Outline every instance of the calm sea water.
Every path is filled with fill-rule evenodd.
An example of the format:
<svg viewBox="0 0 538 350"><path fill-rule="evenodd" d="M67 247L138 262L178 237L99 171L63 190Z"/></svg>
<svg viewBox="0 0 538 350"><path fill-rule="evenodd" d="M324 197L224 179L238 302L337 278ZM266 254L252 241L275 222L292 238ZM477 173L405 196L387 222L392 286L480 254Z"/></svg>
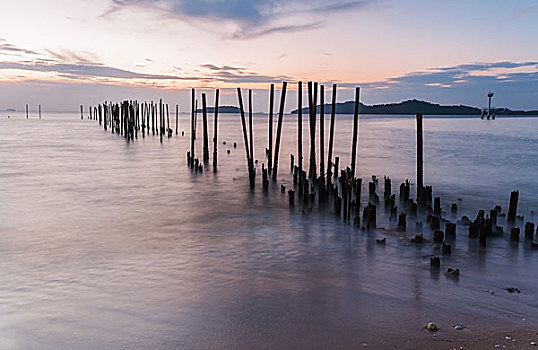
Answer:
<svg viewBox="0 0 538 350"><path fill-rule="evenodd" d="M262 194L260 182L255 191L249 191L240 121L237 115L220 115L219 171L193 175L186 165L186 152L189 148L188 115L180 116L180 129L187 133L159 142L157 135L131 142L98 128L95 121L82 120L75 114L45 114L42 120L15 115L8 119L3 113L0 120L0 348L58 349L128 348L132 349L165 348L207 349L232 348L343 348L365 344L388 344L399 337L432 338L421 326L432 320L440 326L439 339L460 336L451 326L463 322L469 335L480 334L491 327L538 326L538 252L521 243L512 245L506 237L490 239L486 249L479 248L476 241L468 239L465 228L459 228L451 257L442 258L441 272L430 271L429 256L438 253L429 242L418 248L388 234L385 247L374 242L386 232L364 233L342 223L324 209L303 212L299 206L291 210L278 186L291 183L289 154L296 153L296 116L285 117L278 185L272 185L268 194ZM538 209L538 118L500 118L494 121L454 117L424 119L425 180L442 199L444 211L461 197L459 216L466 214L474 218L478 209L489 209L498 203L506 210L511 189L520 189L519 213L535 223L530 211ZM371 175L392 177L395 190L404 179L415 179L415 120L408 117L361 116L357 172L366 181ZM337 116L335 152L343 165L349 162L352 116ZM255 156L261 169L267 143L266 116L255 116ZM461 268L460 280L446 279L442 270L449 266ZM305 117L304 138L305 162L308 162L308 131ZM522 293L508 294L505 287L518 287ZM201 135L196 150L201 155ZM390 227L381 217L381 226Z"/></svg>

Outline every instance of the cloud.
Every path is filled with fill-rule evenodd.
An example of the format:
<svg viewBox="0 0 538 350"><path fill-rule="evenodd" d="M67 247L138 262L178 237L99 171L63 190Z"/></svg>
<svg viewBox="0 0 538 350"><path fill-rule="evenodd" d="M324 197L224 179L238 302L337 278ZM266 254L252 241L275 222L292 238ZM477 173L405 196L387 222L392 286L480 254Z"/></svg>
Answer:
<svg viewBox="0 0 538 350"><path fill-rule="evenodd" d="M15 53L20 53L33 55L37 55L38 53L34 51L18 47L8 43L3 43L5 44L0 44L0 53L4 52ZM4 38L0 42L5 42Z"/></svg>
<svg viewBox="0 0 538 350"><path fill-rule="evenodd" d="M211 83L264 83L279 82L283 80L290 80L291 78L287 76L275 76L265 75L249 71L241 67L235 67L227 65L219 66L210 63L199 65L205 70L204 74L190 75L156 74L141 73L123 69L108 66L98 63L85 63L81 64L73 63L53 63L45 61L20 61L16 62L0 61L0 70L19 70L33 72L39 72L56 73L59 77L70 80L86 81L93 78L102 79L112 79L129 81L136 80L145 80L145 84L152 81L187 81Z"/></svg>
<svg viewBox="0 0 538 350"><path fill-rule="evenodd" d="M237 27L229 36L235 39L248 39L271 34L303 31L315 29L321 27L326 16L339 12L355 10L375 1L369 0L112 0L112 7L100 16L106 17L128 7L143 7L161 11L169 16L178 17L184 20L193 20L191 19L232 22ZM322 17L317 21L312 21L312 18ZM299 21L308 24L296 24Z"/></svg>
<svg viewBox="0 0 538 350"><path fill-rule="evenodd" d="M399 101L412 98L426 99L439 103L461 103L480 106L485 100L485 94L490 90L496 92L495 99L499 106L504 106L517 109L521 108L538 109L536 102L538 95L538 61L520 62L502 61L498 62L475 63L435 68L424 71L414 72L380 81L360 85L369 91L365 94L370 103ZM342 87L352 87L352 84L341 84Z"/></svg>

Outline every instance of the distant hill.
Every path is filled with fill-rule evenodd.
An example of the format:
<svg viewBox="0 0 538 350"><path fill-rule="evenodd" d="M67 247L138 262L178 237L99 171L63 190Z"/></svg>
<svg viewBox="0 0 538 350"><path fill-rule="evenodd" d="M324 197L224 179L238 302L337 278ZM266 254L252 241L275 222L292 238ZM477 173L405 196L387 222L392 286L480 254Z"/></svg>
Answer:
<svg viewBox="0 0 538 350"><path fill-rule="evenodd" d="M421 113L427 115L480 115L482 109L463 105L457 105L445 106L415 99L398 103L371 105L360 104L359 111L362 114L390 114L413 115L417 113ZM354 114L354 101L348 101L336 104L336 114ZM514 111L504 108L493 109L497 115L505 115L509 114L513 115L530 114L538 115L538 111ZM325 104L324 108L325 114L331 113L331 104ZM309 108L303 108L303 114L309 114ZM291 114L297 114L298 110L293 110ZM321 107L317 105L317 112L320 112Z"/></svg>
<svg viewBox="0 0 538 350"><path fill-rule="evenodd" d="M240 111L239 107L231 106L219 106L219 113L240 113ZM214 113L214 107L207 107L207 113ZM198 113L202 113L203 112L202 109L198 109L197 111Z"/></svg>

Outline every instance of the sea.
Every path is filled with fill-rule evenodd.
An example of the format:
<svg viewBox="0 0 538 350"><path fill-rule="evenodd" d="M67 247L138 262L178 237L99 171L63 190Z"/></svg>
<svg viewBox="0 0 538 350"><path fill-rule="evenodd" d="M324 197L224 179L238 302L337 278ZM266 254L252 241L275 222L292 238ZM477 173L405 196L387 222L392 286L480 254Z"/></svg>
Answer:
<svg viewBox="0 0 538 350"><path fill-rule="evenodd" d="M334 216L331 206L290 207L280 185L293 188L289 155L294 154L297 163L297 115L284 115L278 176L265 194L261 184L261 166L267 163L268 115L254 114L254 156L257 170L256 187L250 190L240 118L237 114L219 114L218 169L214 173L210 164L200 174L187 167L186 153L190 148L190 115L180 114L177 136L172 116L173 137L161 140L151 133L130 142L76 113L31 113L28 120L24 114L1 112L0 119L0 349L332 349L392 345L399 339L450 339L466 334L471 337L496 330L538 326L538 251L522 238L525 221L538 223L538 118L502 116L492 121L468 116L424 116L424 181L441 200L444 217L454 223L464 215L474 219L479 209L489 210L499 204L506 213L511 190L519 190L518 214L525 218L515 223L522 228L521 242L510 242L508 225L500 220L506 234L490 238L485 248L468 236L468 228L459 225L450 256L443 256L424 225L425 244L417 245L408 240L416 234L416 223L409 221L407 233L398 231L379 205L377 230L368 233ZM414 116L360 115L356 174L363 179L363 206L367 203L368 183L374 175L379 181L377 193L382 197L384 176L390 177L395 195L401 183L409 178L414 193L416 174L416 122ZM336 115L334 152L343 167L350 163L353 115ZM304 165L309 165L309 127L306 115L303 124ZM202 118L198 117L196 156L202 156ZM441 256L441 269L430 269L430 256ZM328 150L329 118L325 117L325 164ZM459 279L445 275L447 267L460 269ZM440 328L434 335L422 327L432 321ZM209 133L213 134L213 114L209 115ZM458 213L450 213L450 204L457 203ZM319 158L319 123L316 144ZM385 245L376 242L386 237ZM518 288L510 294L506 288Z"/></svg>

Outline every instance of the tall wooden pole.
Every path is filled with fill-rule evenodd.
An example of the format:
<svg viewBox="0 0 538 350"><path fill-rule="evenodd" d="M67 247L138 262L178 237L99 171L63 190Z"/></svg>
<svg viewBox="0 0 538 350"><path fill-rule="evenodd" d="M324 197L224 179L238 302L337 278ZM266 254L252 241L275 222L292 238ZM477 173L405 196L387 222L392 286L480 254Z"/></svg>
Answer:
<svg viewBox="0 0 538 350"><path fill-rule="evenodd" d="M178 133L179 117L179 105L176 105L176 115L175 132L177 136Z"/></svg>
<svg viewBox="0 0 538 350"><path fill-rule="evenodd" d="M254 150L253 143L254 145L253 134L253 128L252 101L252 91L253 90L249 89L249 96L248 94L249 102L249 113L248 117L249 125L249 144L250 150L249 149L250 156L251 166L252 170L254 166L253 161L254 163Z"/></svg>
<svg viewBox="0 0 538 350"><path fill-rule="evenodd" d="M215 172L217 168L218 155L217 155L218 133L218 122L219 100L219 89L216 89L215 99L214 116L214 127L213 148L213 166Z"/></svg>
<svg viewBox="0 0 538 350"><path fill-rule="evenodd" d="M423 177L423 129L422 114L416 114L417 136L417 200L422 199L422 190L424 186Z"/></svg>
<svg viewBox="0 0 538 350"><path fill-rule="evenodd" d="M356 159L357 148L358 130L358 125L359 119L358 121L359 112L360 88L356 87L355 99L354 114L353 132L352 147L351 171L351 177L353 178L355 177Z"/></svg>
<svg viewBox="0 0 538 350"><path fill-rule="evenodd" d="M331 184L331 180L333 165L332 157L333 153L334 131L335 113L336 109L336 105L337 85L333 83L332 94L331 117L330 125L329 142L328 154L327 163L327 188L329 188ZM338 169L333 170L337 173Z"/></svg>
<svg viewBox="0 0 538 350"><path fill-rule="evenodd" d="M237 87L238 99L239 103L241 120L245 146L246 156L247 160L247 164L249 168L249 173L250 171L250 158L249 147L247 131L243 103L241 89Z"/></svg>
<svg viewBox="0 0 538 350"><path fill-rule="evenodd" d="M191 162L191 166L195 165L194 164L195 152L195 144L194 146L195 138L195 90L194 87L191 91L191 148L190 152Z"/></svg>
<svg viewBox="0 0 538 350"><path fill-rule="evenodd" d="M298 83L298 132L297 130L298 139L297 143L298 155L297 164L298 162L298 168L299 184L303 183L302 182L303 161L302 138L302 126L303 122L302 111L303 107L302 100L303 91L302 90L302 83L300 80Z"/></svg>
<svg viewBox="0 0 538 350"><path fill-rule="evenodd" d="M209 161L209 148L208 131L207 110L206 98L206 94L202 92L202 103L203 125L203 159L204 163Z"/></svg>
<svg viewBox="0 0 538 350"><path fill-rule="evenodd" d="M272 172L272 168L273 146L273 119L274 97L274 84L270 84L270 93L269 112L268 139L268 148L268 173L271 174Z"/></svg>
<svg viewBox="0 0 538 350"><path fill-rule="evenodd" d="M325 166L324 153L324 97L324 86L320 84L320 151L319 155L320 159L320 185L324 185Z"/></svg>
<svg viewBox="0 0 538 350"><path fill-rule="evenodd" d="M41 119L41 105L38 106L39 115L39 119Z"/></svg>
<svg viewBox="0 0 538 350"><path fill-rule="evenodd" d="M317 169L316 168L316 162L315 139L315 132L317 109L316 105L317 95L317 82L312 85L312 81L308 83L309 96L310 128L310 157L309 174L309 178L313 179L316 178Z"/></svg>
<svg viewBox="0 0 538 350"><path fill-rule="evenodd" d="M282 127L282 123L285 105L286 90L287 86L287 82L283 82L283 86L281 94L280 106L279 113L277 129L276 141L275 146L275 153L274 157L273 172L272 174L273 180L277 180L278 163L278 159L280 146L280 142Z"/></svg>

